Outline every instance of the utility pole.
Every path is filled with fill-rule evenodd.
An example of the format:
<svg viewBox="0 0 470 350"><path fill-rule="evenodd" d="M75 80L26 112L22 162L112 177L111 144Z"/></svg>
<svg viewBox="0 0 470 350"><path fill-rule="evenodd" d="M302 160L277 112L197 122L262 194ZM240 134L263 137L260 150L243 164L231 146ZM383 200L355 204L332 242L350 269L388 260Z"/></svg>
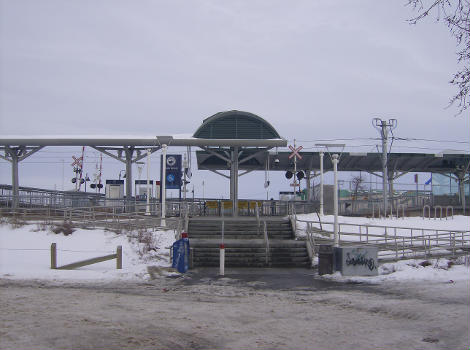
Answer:
<svg viewBox="0 0 470 350"><path fill-rule="evenodd" d="M388 204L388 157L388 132L396 128L397 124L397 119L389 119L388 122L379 118L374 118L372 121L372 125L378 130L381 136L382 142L382 163L383 195L383 201L384 215L386 216Z"/></svg>

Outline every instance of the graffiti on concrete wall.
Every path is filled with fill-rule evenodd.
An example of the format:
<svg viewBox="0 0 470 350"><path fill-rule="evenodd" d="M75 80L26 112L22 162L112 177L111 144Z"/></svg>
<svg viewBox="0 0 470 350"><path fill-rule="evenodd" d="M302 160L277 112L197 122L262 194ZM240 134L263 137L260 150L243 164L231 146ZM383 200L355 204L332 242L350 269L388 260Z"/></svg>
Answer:
<svg viewBox="0 0 470 350"><path fill-rule="evenodd" d="M357 252L358 253L353 253L347 252L346 257L346 265L351 266L358 266L356 265L368 267L370 271L372 271L377 268L375 261L373 258L368 258L367 259L366 254Z"/></svg>

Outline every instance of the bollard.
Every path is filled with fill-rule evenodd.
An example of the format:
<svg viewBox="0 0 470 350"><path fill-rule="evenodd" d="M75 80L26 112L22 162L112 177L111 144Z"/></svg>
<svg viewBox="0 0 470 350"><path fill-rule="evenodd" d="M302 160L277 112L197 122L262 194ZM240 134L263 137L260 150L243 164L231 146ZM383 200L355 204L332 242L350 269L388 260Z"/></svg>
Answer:
<svg viewBox="0 0 470 350"><path fill-rule="evenodd" d="M57 256L56 243L52 243L51 246L51 269L57 269Z"/></svg>
<svg viewBox="0 0 470 350"><path fill-rule="evenodd" d="M117 248L116 255L116 268L118 269L122 269L122 246L119 245Z"/></svg>
<svg viewBox="0 0 470 350"><path fill-rule="evenodd" d="M220 244L220 273L218 273L222 276L224 276L225 260L225 248L224 244Z"/></svg>

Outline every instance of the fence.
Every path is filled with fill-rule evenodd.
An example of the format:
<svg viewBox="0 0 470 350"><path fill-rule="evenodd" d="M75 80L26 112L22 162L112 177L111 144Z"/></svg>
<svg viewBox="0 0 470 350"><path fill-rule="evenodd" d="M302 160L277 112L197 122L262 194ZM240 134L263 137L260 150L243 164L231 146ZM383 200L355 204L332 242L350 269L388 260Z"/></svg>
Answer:
<svg viewBox="0 0 470 350"><path fill-rule="evenodd" d="M470 252L470 231L448 230L402 227L396 227L362 224L338 223L338 236L340 245L352 245L356 244L377 246L379 249L379 259L384 260L394 260L416 258L422 258L446 256L468 255ZM318 244L333 243L333 227L334 223L330 222L299 220L296 219L296 227L306 232L306 240L317 248Z"/></svg>
<svg viewBox="0 0 470 350"><path fill-rule="evenodd" d="M118 246L115 254L111 254L84 260L69 264L58 267L57 264L57 247L56 243L51 243L51 269L68 270L74 269L85 266L102 262L109 260L116 259L116 269L122 269L122 246Z"/></svg>

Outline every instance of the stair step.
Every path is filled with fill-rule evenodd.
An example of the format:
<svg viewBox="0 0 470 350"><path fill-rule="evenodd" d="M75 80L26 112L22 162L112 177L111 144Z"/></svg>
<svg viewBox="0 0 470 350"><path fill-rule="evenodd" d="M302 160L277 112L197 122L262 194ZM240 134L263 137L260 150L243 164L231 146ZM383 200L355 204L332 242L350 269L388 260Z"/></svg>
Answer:
<svg viewBox="0 0 470 350"><path fill-rule="evenodd" d="M224 220L225 267L264 267L269 266L290 267L297 266L306 267L310 264L305 241L295 241L290 221L284 220L266 221L266 228L269 240L270 250L270 263L266 264L266 244L264 240L264 222L259 227L257 220ZM191 219L189 223L188 230L190 245L193 250L193 260L194 266L219 266L222 222L218 220Z"/></svg>

